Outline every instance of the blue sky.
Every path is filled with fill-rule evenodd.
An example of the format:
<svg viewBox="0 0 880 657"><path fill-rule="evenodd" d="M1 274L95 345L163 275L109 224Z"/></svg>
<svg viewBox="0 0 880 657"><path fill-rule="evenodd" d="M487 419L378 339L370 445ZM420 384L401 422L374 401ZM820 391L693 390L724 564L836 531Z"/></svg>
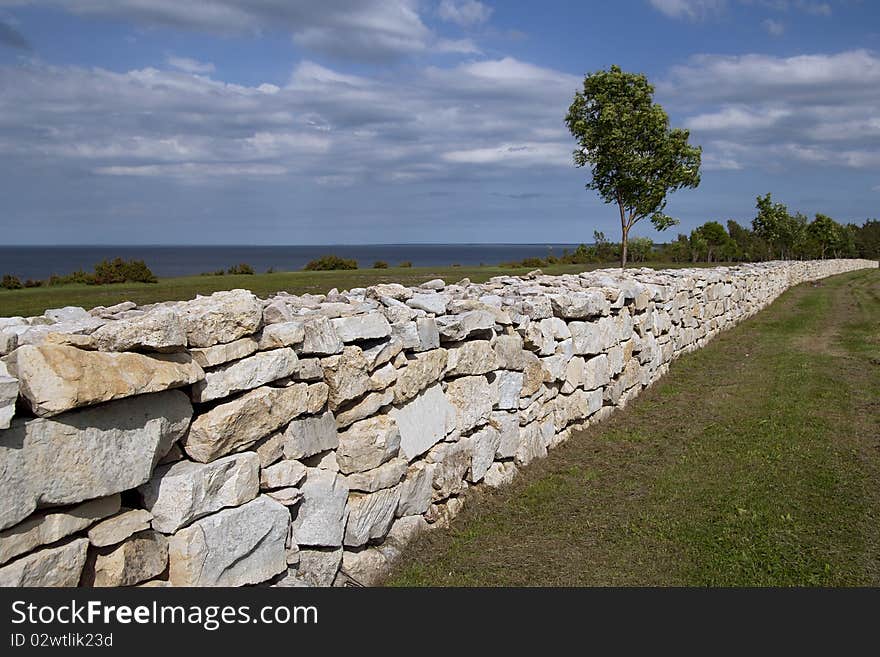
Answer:
<svg viewBox="0 0 880 657"><path fill-rule="evenodd" d="M614 64L647 74L674 125L691 129L691 142L703 146L703 181L698 189L673 193L667 209L686 231L708 220L751 220L756 196L770 191L793 210L860 222L880 212L880 6L868 0L623 0L615 2L480 2L473 0L0 0L0 233L5 244L291 244L421 242L590 242L594 228L617 237L616 211L583 187L589 172L571 165L573 142L562 120L584 74ZM634 231L662 241L676 233L656 234L646 222Z"/></svg>

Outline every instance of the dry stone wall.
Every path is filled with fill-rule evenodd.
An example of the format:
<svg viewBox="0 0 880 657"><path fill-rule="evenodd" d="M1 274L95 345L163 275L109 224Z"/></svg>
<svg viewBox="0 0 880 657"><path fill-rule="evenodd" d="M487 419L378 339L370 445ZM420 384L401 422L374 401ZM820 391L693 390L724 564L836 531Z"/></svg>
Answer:
<svg viewBox="0 0 880 657"><path fill-rule="evenodd" d="M416 533L447 524L461 508L470 485L500 486L578 429L606 417L664 374L672 360L761 309L792 285L864 267L877 267L874 261L828 260L770 263L711 269L600 271L560 276L495 277L486 284L429 282L414 288L391 283L323 295L277 295L264 301L242 289L184 302L50 310L40 317L0 319L0 586L237 586L259 584L286 586L368 585L377 581Z"/></svg>

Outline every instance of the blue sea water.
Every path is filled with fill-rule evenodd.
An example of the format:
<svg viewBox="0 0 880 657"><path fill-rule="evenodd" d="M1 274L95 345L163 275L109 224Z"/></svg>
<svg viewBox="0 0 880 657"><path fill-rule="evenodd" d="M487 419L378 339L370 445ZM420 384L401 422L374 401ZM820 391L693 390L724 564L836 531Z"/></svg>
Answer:
<svg viewBox="0 0 880 657"><path fill-rule="evenodd" d="M90 272L98 261L116 258L144 260L156 276L163 277L191 275L223 269L241 263L248 263L260 274L271 267L278 271L300 270L309 261L326 253L357 260L361 268L370 268L375 261L382 260L393 266L405 261L411 261L413 266L492 265L534 257L545 257L551 253L558 256L566 249L575 250L576 244L378 244L371 245L226 246L0 246L0 274L13 274L22 279L46 279L52 274L64 275L80 269Z"/></svg>

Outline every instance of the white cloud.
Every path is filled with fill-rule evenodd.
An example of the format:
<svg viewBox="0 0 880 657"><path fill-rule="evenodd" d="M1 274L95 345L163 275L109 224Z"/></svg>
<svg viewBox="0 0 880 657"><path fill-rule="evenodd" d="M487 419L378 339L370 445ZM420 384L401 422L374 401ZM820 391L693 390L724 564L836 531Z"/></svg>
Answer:
<svg viewBox="0 0 880 657"><path fill-rule="evenodd" d="M657 10L669 17L679 19L701 20L712 14L716 14L723 10L726 4L725 0L649 0L650 4Z"/></svg>
<svg viewBox="0 0 880 657"><path fill-rule="evenodd" d="M121 18L141 24L164 26L224 34L261 33L275 31L288 31L296 43L305 48L333 56L376 60L435 49L438 39L424 23L419 14L420 0L329 0L321 3L310 0L151 0L79 0L72 2L65 0L12 0L16 4L54 7L79 15Z"/></svg>
<svg viewBox="0 0 880 657"><path fill-rule="evenodd" d="M880 121L875 113L880 101L880 57L868 50L854 50L833 54L803 55L786 58L752 54L739 56L696 56L686 65L673 68L669 77L658 85L659 95L670 100L686 115L685 125L692 130L694 140L705 145L704 162L717 168L726 162L745 166L776 167L799 163L865 169L880 167Z"/></svg>
<svg viewBox="0 0 880 657"><path fill-rule="evenodd" d="M442 0L437 10L437 14L442 20L455 23L463 27L469 27L487 22L490 17L493 10L483 3L475 0Z"/></svg>
<svg viewBox="0 0 880 657"><path fill-rule="evenodd" d="M257 177L282 175L286 173L286 169L278 165L255 164L190 163L179 164L157 165L121 166L97 167L94 172L103 175L122 176L167 177L189 180L195 180L220 177Z"/></svg>
<svg viewBox="0 0 880 657"><path fill-rule="evenodd" d="M791 109L763 109L744 107L726 107L716 112L700 114L686 120L686 127L693 130L712 131L719 131L723 132L741 130L750 130L758 128L768 128L774 126L780 121L791 115Z"/></svg>
<svg viewBox="0 0 880 657"><path fill-rule="evenodd" d="M772 36L780 36L784 34L785 30L785 25L780 21L768 18L761 22L761 26L766 32Z"/></svg>
<svg viewBox="0 0 880 657"><path fill-rule="evenodd" d="M214 72L215 68L214 64L209 62L201 62L192 58L172 56L168 56L166 59L167 64L175 69L194 74L204 74Z"/></svg>
<svg viewBox="0 0 880 657"><path fill-rule="evenodd" d="M99 68L55 67L33 62L17 67L0 67L0 88L5 89L0 108L0 153L43 166L60 166L108 176L135 176L193 181L240 176L285 176L326 185L346 186L372 180L395 182L500 176L507 166L531 166L537 171L569 165L572 144L562 125L562 113L578 85L577 77L510 58L468 61L449 67L435 66L398 75L355 75L306 60L297 64L284 87L266 82L252 86L228 83L210 76L152 68L115 72ZM472 171L471 163L483 165Z"/></svg>

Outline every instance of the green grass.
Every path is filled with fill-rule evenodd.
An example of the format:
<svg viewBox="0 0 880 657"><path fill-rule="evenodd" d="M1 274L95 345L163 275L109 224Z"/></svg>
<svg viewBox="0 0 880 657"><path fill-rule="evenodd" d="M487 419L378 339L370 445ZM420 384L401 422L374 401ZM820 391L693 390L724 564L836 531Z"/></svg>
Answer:
<svg viewBox="0 0 880 657"><path fill-rule="evenodd" d="M262 297L283 290L293 294L312 293L325 293L334 287L340 290L367 286L382 282L395 282L414 285L436 278L442 278L449 283L468 277L474 282L484 282L494 276L504 274L521 275L533 269L492 266L438 267L367 269L342 271L306 272L305 271L252 275L192 276L160 279L157 284L116 284L103 286L71 285L13 290L0 290L0 316L32 316L41 314L47 309L71 305L89 308L101 305L106 306L128 300L141 304L172 300L185 300L223 290L245 288ZM573 273L614 265L603 264L599 265L552 265L541 270L549 274ZM656 264L634 266L681 267L685 264Z"/></svg>
<svg viewBox="0 0 880 657"><path fill-rule="evenodd" d="M414 544L388 582L393 585L602 585L823 586L880 584L880 284L880 272L870 269L792 288L765 311L674 363L669 374L620 413L575 437L523 471L511 486L499 491L470 491L465 509L449 529L429 533Z"/></svg>

